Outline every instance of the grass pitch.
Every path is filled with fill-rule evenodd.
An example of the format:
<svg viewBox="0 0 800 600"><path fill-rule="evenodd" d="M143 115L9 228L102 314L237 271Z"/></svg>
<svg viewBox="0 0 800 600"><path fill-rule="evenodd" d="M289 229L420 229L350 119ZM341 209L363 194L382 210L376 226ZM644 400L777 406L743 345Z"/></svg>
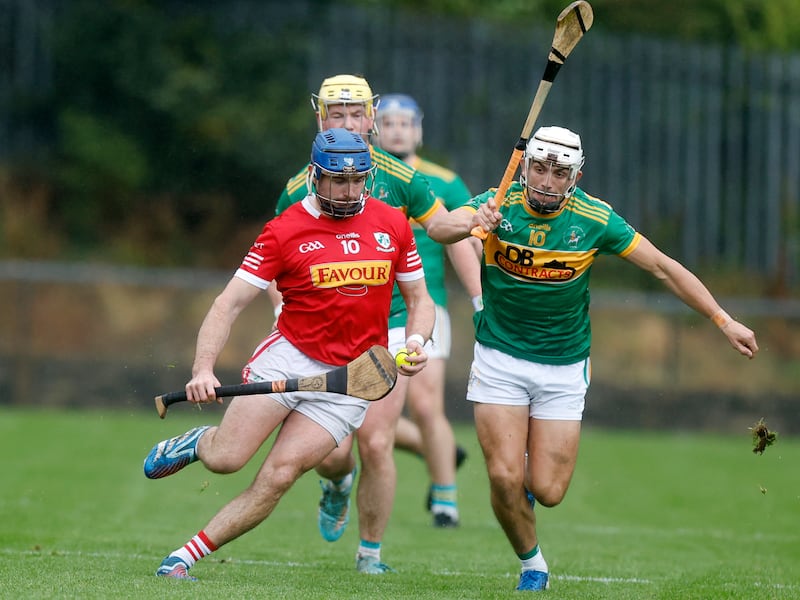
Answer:
<svg viewBox="0 0 800 600"><path fill-rule="evenodd" d="M198 463L165 480L149 481L142 474L142 460L154 443L201 423L218 423L220 410L176 410L162 422L151 412L89 412L23 411L0 408L0 449L4 464L0 496L0 595L4 598L303 598L427 599L514 598L519 565L490 509L486 475L472 427L457 426L457 438L471 453L459 474L459 500L463 526L456 530L434 530L423 506L428 478L421 460L398 452L398 496L383 547L383 559L400 572L385 576L366 576L355 573L354 554L358 540L355 514L342 540L328 544L318 535L315 516L320 491L314 473L303 477L262 525L198 563L191 572L201 579L195 583L166 580L152 576L162 558L202 528L218 508L249 484L260 459L233 476L211 475ZM548 598L649 598L800 598L800 477L800 444L786 436L760 456L752 453L750 431L733 436L603 431L586 427L573 485L561 507L538 509L540 541L552 573Z"/></svg>

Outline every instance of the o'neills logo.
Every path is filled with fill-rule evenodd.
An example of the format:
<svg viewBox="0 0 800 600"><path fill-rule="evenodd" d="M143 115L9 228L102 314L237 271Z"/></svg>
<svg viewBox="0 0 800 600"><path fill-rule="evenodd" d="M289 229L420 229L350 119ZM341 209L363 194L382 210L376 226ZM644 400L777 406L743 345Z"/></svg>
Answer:
<svg viewBox="0 0 800 600"><path fill-rule="evenodd" d="M533 251L528 248L521 248L507 244L503 251L496 251L493 256L497 266L515 278L534 281L544 281L557 282L570 280L574 277L576 270L557 260L552 260L543 264L536 264Z"/></svg>
<svg viewBox="0 0 800 600"><path fill-rule="evenodd" d="M337 288L339 292L348 295L365 295L367 286L377 286L389 283L391 272L391 261L370 261L340 262L315 265L311 267L311 278L313 286L321 288Z"/></svg>

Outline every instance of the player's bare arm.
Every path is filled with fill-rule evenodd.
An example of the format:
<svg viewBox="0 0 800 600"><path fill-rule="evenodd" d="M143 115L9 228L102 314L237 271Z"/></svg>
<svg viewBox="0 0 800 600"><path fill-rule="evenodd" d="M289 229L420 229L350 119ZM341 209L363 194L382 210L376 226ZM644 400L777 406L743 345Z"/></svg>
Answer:
<svg viewBox="0 0 800 600"><path fill-rule="evenodd" d="M475 244L480 246L480 242L475 238L470 236L466 238L445 246L448 257L456 273L470 298L473 298L481 295L480 277L480 248L476 249Z"/></svg>
<svg viewBox="0 0 800 600"><path fill-rule="evenodd" d="M427 355L423 348L424 343L429 339L433 330L435 315L435 305L427 290L424 278L413 281L398 281L398 287L404 299L408 312L406 327L406 335L407 339L406 348L410 353L416 353L416 357L410 354L407 361L412 364L403 369L404 375L412 375L423 369L427 360ZM422 338L421 343L417 336Z"/></svg>
<svg viewBox="0 0 800 600"><path fill-rule="evenodd" d="M283 301L282 294L278 288L276 281L272 280L266 290L266 293L272 305L274 314L273 330L277 328L278 317L283 309Z"/></svg>
<svg viewBox="0 0 800 600"><path fill-rule="evenodd" d="M198 334L195 357L192 370L192 379L186 384L187 400L196 403L207 403L216 400L214 387L219 387L220 383L214 374L214 365L229 336L232 325L240 313L258 294L262 290L234 276L213 303L202 324ZM216 399L220 403L221 399Z"/></svg>
<svg viewBox="0 0 800 600"><path fill-rule="evenodd" d="M282 293L278 290L276 282L272 281L268 287L266 291L268 297L273 306L277 314L282 304Z"/></svg>
<svg viewBox="0 0 800 600"><path fill-rule="evenodd" d="M451 244L466 238L470 235L470 225L475 211L472 208L464 206L451 211L442 210L433 215L433 217L425 223L427 234L435 241L442 244Z"/></svg>
<svg viewBox="0 0 800 600"><path fill-rule="evenodd" d="M429 236L436 241L443 244L450 244L469 237L473 228L479 226L485 231L492 231L498 227L502 219L502 215L497 211L493 198L480 206L477 211L471 207L467 206L460 207L452 211L434 215L429 221L427 231Z"/></svg>
<svg viewBox="0 0 800 600"><path fill-rule="evenodd" d="M463 216L453 217L453 213L461 211L471 213L473 209L466 207L461 207L449 212L444 205L440 204L431 216L424 221L420 221L431 239L445 245L446 252L463 286L471 298L481 296L480 277L480 262L481 250L473 245L476 240L469 239L469 230L463 235L445 243L431 234L431 228L452 222L457 227ZM463 234L464 226L460 226Z"/></svg>
<svg viewBox="0 0 800 600"><path fill-rule="evenodd" d="M678 262L657 249L647 238L643 237L633 252L626 256L629 261L652 274L666 285L679 299L699 313L712 320L726 336L733 347L744 356L752 359L758 350L754 332L744 325L729 316L720 306L700 279Z"/></svg>

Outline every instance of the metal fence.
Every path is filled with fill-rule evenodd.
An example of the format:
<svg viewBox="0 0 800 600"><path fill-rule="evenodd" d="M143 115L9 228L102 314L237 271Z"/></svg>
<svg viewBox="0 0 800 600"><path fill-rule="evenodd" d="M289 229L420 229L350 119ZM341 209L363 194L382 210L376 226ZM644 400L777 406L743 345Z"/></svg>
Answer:
<svg viewBox="0 0 800 600"><path fill-rule="evenodd" d="M582 134L587 158L582 187L609 202L633 224L688 265L723 264L746 271L771 274L790 283L797 283L800 246L800 55L749 55L734 47L704 46L605 34L598 23L573 52L557 77L538 123L561 124ZM357 11L336 7L330 13L327 37L317 40L309 85L313 87L328 73L362 71L378 91L407 91L417 96L425 111L426 144L448 156L476 193L498 183L538 84L552 37L552 23L497 28L475 21L451 21L380 9Z"/></svg>
<svg viewBox="0 0 800 600"><path fill-rule="evenodd" d="M68 408L92 406L105 409L153 411L153 395L182 388L191 371L197 331L212 301L232 272L118 267L88 264L0 261L0 414L7 405ZM660 427L744 432L761 415L782 433L800 430L796 400L800 377L797 366L800 355L800 301L719 298L725 308L756 330L761 350L756 361L746 361L730 347L716 328L669 294L595 290L592 296L593 344L593 374L586 415L587 424L620 427ZM452 420L467 421L472 419L471 404L464 400L472 352L472 306L461 286L452 286L449 309L453 323L453 346L446 374L446 409ZM240 315L215 369L223 384L239 383L241 366L272 325L272 309L264 295Z"/></svg>
<svg viewBox="0 0 800 600"><path fill-rule="evenodd" d="M750 55L735 47L693 45L607 34L597 22L561 71L539 120L540 124L561 124L581 132L588 157L582 187L607 201L660 246L691 267L723 266L746 282L749 274L760 274L789 287L797 285L800 262L800 193L798 182L800 159L800 55ZM406 92L415 95L425 110L425 152L457 169L476 193L497 184L517 138L540 77L552 35L552 22L499 27L473 20L455 20L387 9L357 7L350 3L270 2L239 0L214 13L230 27L256 27L255 23L313 20L316 34L308 43L308 72L296 74L314 91L324 77L341 72L365 73L377 93ZM47 39L58 20L53 18L54 8L69 5L69 0L0 0L0 159L30 146L35 132L14 120L12 100L47 89L53 77ZM211 10L214 3L198 2L196 10Z"/></svg>
<svg viewBox="0 0 800 600"><path fill-rule="evenodd" d="M20 107L28 107L47 95L51 89L54 75L52 56L49 45L54 25L54 16L59 0L0 0L0 162L16 153L34 154L44 141L38 135L31 123L19 119L17 113Z"/></svg>

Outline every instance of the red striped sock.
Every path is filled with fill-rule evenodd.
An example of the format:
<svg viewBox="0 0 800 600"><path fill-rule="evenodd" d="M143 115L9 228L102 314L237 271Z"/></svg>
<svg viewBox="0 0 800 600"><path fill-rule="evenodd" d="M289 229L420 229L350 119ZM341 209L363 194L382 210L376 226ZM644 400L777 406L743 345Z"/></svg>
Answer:
<svg viewBox="0 0 800 600"><path fill-rule="evenodd" d="M170 556L177 556L186 564L188 568L192 567L198 560L212 553L218 548L208 537L202 530L196 535L181 548L173 552Z"/></svg>

